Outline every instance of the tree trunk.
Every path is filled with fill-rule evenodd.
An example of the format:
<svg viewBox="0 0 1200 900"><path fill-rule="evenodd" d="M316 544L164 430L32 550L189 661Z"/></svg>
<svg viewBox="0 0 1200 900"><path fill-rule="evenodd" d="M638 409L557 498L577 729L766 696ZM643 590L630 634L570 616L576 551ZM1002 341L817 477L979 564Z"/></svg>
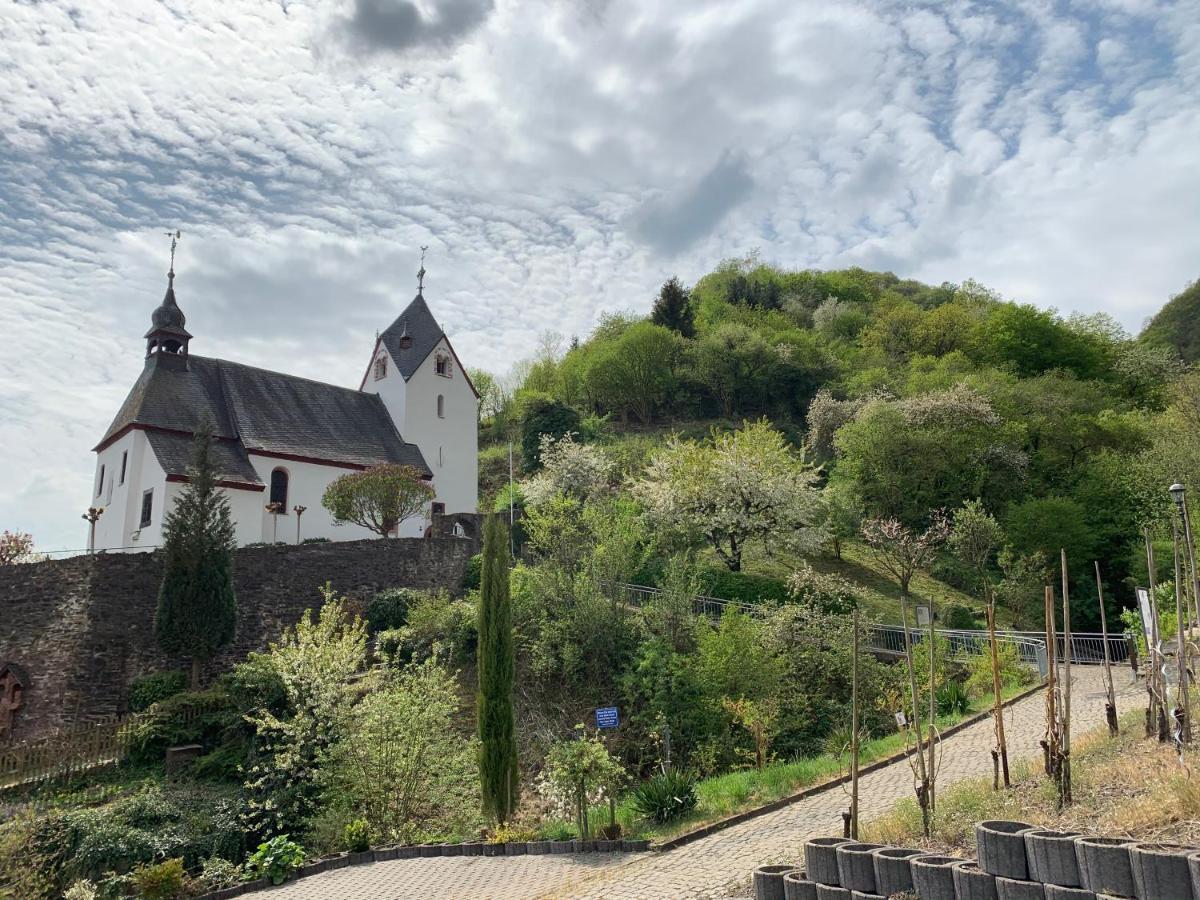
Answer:
<svg viewBox="0 0 1200 900"><path fill-rule="evenodd" d="M200 681L200 661L198 657L193 656L191 660L190 690L195 691L199 691L201 686Z"/></svg>

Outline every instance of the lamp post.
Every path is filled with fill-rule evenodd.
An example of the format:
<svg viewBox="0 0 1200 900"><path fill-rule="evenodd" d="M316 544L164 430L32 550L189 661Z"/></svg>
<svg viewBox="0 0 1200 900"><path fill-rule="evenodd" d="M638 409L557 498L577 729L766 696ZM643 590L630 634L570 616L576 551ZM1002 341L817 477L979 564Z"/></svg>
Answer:
<svg viewBox="0 0 1200 900"><path fill-rule="evenodd" d="M277 542L277 531L278 517L282 510L282 504L278 502L270 502L264 506L266 511L272 515L273 527L273 531L272 546Z"/></svg>
<svg viewBox="0 0 1200 900"><path fill-rule="evenodd" d="M301 522L301 517L308 507L301 505L297 505L292 508L296 516L296 543L300 544Z"/></svg>
<svg viewBox="0 0 1200 900"><path fill-rule="evenodd" d="M104 512L104 508L100 507L89 507L86 513L80 515L81 517L89 522L89 540L88 547L89 553L95 553L95 530L97 522Z"/></svg>

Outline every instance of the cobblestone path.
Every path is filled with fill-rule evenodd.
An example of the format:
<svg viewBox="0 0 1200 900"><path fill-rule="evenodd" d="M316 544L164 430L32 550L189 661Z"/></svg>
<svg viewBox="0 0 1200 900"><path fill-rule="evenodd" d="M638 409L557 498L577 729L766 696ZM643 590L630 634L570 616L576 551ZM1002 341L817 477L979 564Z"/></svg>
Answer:
<svg viewBox="0 0 1200 900"><path fill-rule="evenodd" d="M551 855L490 858L477 857L401 860L344 869L307 878L268 892L269 900L548 900L552 898L610 898L614 900L665 900L725 897L740 891L753 867L767 862L795 860L803 841L813 835L841 834L841 811L849 806L846 794L836 787L781 809L736 825L667 853ZM991 774L992 723L989 718L965 729L942 742L938 784L943 787L964 778ZM911 770L903 761L863 776L860 782L861 814L865 819L887 811L897 800L913 796ZM1044 724L1044 699L1040 692L1006 709L1006 732L1012 759L1039 757ZM1072 692L1073 732L1077 735L1104 725L1104 696L1101 667L1075 667ZM1126 667L1114 668L1119 710L1128 709L1145 694Z"/></svg>

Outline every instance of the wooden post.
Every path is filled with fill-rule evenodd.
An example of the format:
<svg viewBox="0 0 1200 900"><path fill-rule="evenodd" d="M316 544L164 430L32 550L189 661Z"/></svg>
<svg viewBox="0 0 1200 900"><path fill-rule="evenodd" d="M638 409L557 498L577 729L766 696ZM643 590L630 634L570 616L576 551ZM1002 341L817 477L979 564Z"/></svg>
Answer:
<svg viewBox="0 0 1200 900"><path fill-rule="evenodd" d="M1160 652L1159 615L1156 592L1156 563L1148 526L1144 531L1148 564L1148 575L1151 617L1149 641L1153 646L1148 648L1149 663L1151 667L1148 689L1151 693L1151 702L1152 726L1160 743L1168 740L1167 721L1167 701L1162 656Z"/></svg>
<svg viewBox="0 0 1200 900"><path fill-rule="evenodd" d="M932 594L929 601L929 615L928 632L930 667L929 701L930 705L928 744L928 762L927 767L928 789L928 801L930 812L934 811L936 807L936 781L935 736L937 708L936 703L936 671L935 612Z"/></svg>
<svg viewBox="0 0 1200 900"><path fill-rule="evenodd" d="M1062 691L1063 699L1061 753L1062 805L1072 805L1070 743L1071 696L1072 690L1071 670L1073 653L1070 618L1069 583L1065 549L1061 549L1060 554L1063 594L1063 624L1064 646L1063 652L1064 664L1063 687Z"/></svg>
<svg viewBox="0 0 1200 900"><path fill-rule="evenodd" d="M1115 697L1115 691L1112 678L1110 653L1102 584L1098 561L1094 561L1102 632L1105 677L1107 694L1106 717L1111 737L1119 734L1119 729Z"/></svg>
<svg viewBox="0 0 1200 900"><path fill-rule="evenodd" d="M902 628L904 636L905 658L909 682L913 716L912 725L915 742L915 756L918 785L917 789L918 801L921 810L924 835L928 837L930 833L930 825L927 792L928 784L922 745L922 731L915 672L912 657L911 637L907 623L907 598L902 592L901 602Z"/></svg>
<svg viewBox="0 0 1200 900"><path fill-rule="evenodd" d="M1004 785L1006 789L1011 786L1003 716L1003 706L1001 698L1001 683L999 671L998 650L995 619L995 603L985 585L985 591L988 595L986 607L993 680L994 704L993 710L997 748L994 758L998 753L998 761L1002 771ZM998 778L993 781L998 784Z"/></svg>
<svg viewBox="0 0 1200 900"><path fill-rule="evenodd" d="M1057 674L1056 649L1056 635L1053 588L1046 585L1044 599L1045 627L1048 661L1048 670L1046 700L1046 773L1053 777L1057 778L1058 746L1058 728L1055 690Z"/></svg>
<svg viewBox="0 0 1200 900"><path fill-rule="evenodd" d="M1177 659L1178 683L1177 692L1180 715L1181 741L1185 744L1190 743L1190 707L1186 653L1186 637L1184 623L1183 605L1186 601L1186 593L1181 583L1181 558L1179 542L1179 532L1177 524L1172 521L1175 555L1174 565L1175 577L1177 631Z"/></svg>
<svg viewBox="0 0 1200 900"><path fill-rule="evenodd" d="M849 832L848 837L858 841L859 791L859 757L860 753L859 738L859 634L860 612L856 604L853 614L852 668L851 753L851 796Z"/></svg>

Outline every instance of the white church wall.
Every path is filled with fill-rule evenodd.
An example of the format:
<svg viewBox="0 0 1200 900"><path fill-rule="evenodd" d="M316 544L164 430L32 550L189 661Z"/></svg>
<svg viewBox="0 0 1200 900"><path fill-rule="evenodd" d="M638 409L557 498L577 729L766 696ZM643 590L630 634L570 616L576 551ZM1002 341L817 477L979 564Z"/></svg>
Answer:
<svg viewBox="0 0 1200 900"><path fill-rule="evenodd" d="M380 341L362 388L364 392L379 394L390 414L396 428L405 441L411 441L407 433L406 415L407 411L407 384L386 347ZM385 361L383 378L375 378L377 361L381 359Z"/></svg>
<svg viewBox="0 0 1200 900"><path fill-rule="evenodd" d="M144 546L155 546L161 527L159 514L167 496L166 475L154 456L144 432L133 429L98 453L93 489L95 494L89 504L105 509L96 526L95 548L109 550L125 548L139 549ZM151 524L148 529L140 527L143 497L146 490L153 491L151 503ZM97 493L102 466L104 474L104 484ZM122 462L125 474L122 479Z"/></svg>
<svg viewBox="0 0 1200 900"><path fill-rule="evenodd" d="M478 400L444 337L407 382L405 421L402 433L405 440L417 444L434 478L437 500L444 503L447 513L477 512L478 476ZM449 357L449 378L436 373L438 354ZM442 416L438 414L438 396L442 397ZM389 404L394 420L396 415Z"/></svg>

